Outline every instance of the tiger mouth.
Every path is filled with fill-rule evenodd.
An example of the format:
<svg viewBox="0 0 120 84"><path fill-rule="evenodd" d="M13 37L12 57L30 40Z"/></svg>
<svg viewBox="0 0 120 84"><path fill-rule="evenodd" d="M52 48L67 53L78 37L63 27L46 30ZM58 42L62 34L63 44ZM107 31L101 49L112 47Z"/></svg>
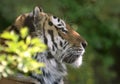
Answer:
<svg viewBox="0 0 120 84"><path fill-rule="evenodd" d="M84 48L69 48L66 52L66 54L64 56L63 61L67 63L72 63L76 61L81 55L82 57L85 51Z"/></svg>

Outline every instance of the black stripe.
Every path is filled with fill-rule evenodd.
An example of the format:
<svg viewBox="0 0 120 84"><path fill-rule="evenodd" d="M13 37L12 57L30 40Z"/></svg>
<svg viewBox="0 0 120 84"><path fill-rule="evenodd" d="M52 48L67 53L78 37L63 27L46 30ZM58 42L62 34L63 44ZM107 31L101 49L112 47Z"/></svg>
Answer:
<svg viewBox="0 0 120 84"><path fill-rule="evenodd" d="M55 47L53 46L52 45L52 50L55 51Z"/></svg>
<svg viewBox="0 0 120 84"><path fill-rule="evenodd" d="M48 41L45 35L44 36L44 41L47 46L48 42Z"/></svg>
<svg viewBox="0 0 120 84"><path fill-rule="evenodd" d="M58 23L60 21L59 17L58 19Z"/></svg>
<svg viewBox="0 0 120 84"><path fill-rule="evenodd" d="M69 43L68 43L62 48L65 49L66 48Z"/></svg>
<svg viewBox="0 0 120 84"><path fill-rule="evenodd" d="M57 26L53 26L58 30L61 30L62 32L67 33L69 31L64 30L64 27L58 28ZM59 23L58 26L60 26Z"/></svg>
<svg viewBox="0 0 120 84"><path fill-rule="evenodd" d="M43 31L44 37L44 41L47 46L48 42L47 38L45 34L45 23L47 19L47 17L43 24Z"/></svg>
<svg viewBox="0 0 120 84"><path fill-rule="evenodd" d="M67 42L66 40L64 43L64 46Z"/></svg>
<svg viewBox="0 0 120 84"><path fill-rule="evenodd" d="M52 17L55 19L58 17L54 16Z"/></svg>
<svg viewBox="0 0 120 84"><path fill-rule="evenodd" d="M61 30L66 33L67 33L67 31L63 29L65 28L63 27L62 26Z"/></svg>
<svg viewBox="0 0 120 84"><path fill-rule="evenodd" d="M64 39L59 32L58 31L58 35L63 39Z"/></svg>
<svg viewBox="0 0 120 84"><path fill-rule="evenodd" d="M58 48L57 44L54 40L53 30L48 30L49 35L50 33L51 39L56 48Z"/></svg>
<svg viewBox="0 0 120 84"><path fill-rule="evenodd" d="M60 24L56 25L59 26L63 26Z"/></svg>
<svg viewBox="0 0 120 84"><path fill-rule="evenodd" d="M54 25L54 26L58 31L58 27Z"/></svg>
<svg viewBox="0 0 120 84"><path fill-rule="evenodd" d="M60 45L62 48L63 45L62 41L60 41Z"/></svg>
<svg viewBox="0 0 120 84"><path fill-rule="evenodd" d="M47 59L51 59L55 57L50 53L52 52L48 52Z"/></svg>

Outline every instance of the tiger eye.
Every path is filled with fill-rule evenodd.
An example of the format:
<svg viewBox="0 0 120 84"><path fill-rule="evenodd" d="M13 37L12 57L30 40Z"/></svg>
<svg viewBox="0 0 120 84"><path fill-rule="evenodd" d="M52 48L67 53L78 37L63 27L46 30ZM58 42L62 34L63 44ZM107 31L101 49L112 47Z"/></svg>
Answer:
<svg viewBox="0 0 120 84"><path fill-rule="evenodd" d="M48 23L51 27L53 24L50 20Z"/></svg>

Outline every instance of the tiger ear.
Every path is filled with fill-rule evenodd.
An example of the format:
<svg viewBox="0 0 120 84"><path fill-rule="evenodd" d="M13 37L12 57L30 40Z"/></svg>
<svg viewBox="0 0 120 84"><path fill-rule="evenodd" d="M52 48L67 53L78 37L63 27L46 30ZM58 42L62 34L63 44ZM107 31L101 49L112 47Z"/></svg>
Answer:
<svg viewBox="0 0 120 84"><path fill-rule="evenodd" d="M32 12L31 14L30 12L30 16L37 17L38 17L41 12L43 12L43 9L40 7L36 6Z"/></svg>
<svg viewBox="0 0 120 84"><path fill-rule="evenodd" d="M36 6L33 11L34 18L35 17L36 17L41 13L39 12L43 12L43 9L37 6Z"/></svg>

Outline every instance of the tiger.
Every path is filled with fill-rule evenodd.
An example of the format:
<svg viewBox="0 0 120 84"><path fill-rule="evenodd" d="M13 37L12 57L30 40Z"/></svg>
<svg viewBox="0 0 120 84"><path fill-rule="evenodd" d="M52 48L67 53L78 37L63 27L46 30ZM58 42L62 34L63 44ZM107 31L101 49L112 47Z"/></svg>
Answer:
<svg viewBox="0 0 120 84"><path fill-rule="evenodd" d="M68 24L62 19L59 18L51 14L45 13L42 8L37 6L37 7L34 8L32 12L23 14L18 17L17 18L14 23L8 29L9 31L13 30L17 33L19 33L21 27L28 27L29 31L29 34L33 37L38 37L43 43L47 45L47 49L44 52L36 53L37 54L33 57L39 62L43 62L45 65L46 66L39 69L42 71L42 74L31 73L29 76L38 81L38 84L64 84L64 78L67 74L67 71L66 64L69 64L73 66L74 67L79 67L82 63L83 55L85 52L85 48L87 45L87 41Z"/></svg>

